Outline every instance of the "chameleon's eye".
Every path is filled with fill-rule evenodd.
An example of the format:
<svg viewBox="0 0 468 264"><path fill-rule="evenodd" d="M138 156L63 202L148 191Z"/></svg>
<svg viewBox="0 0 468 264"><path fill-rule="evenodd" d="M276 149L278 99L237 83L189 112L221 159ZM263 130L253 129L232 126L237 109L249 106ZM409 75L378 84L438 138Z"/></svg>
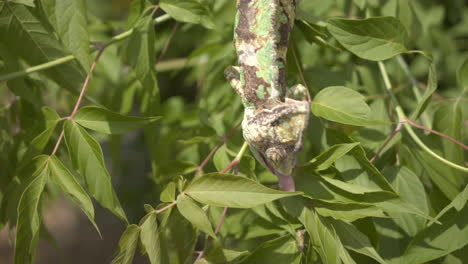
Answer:
<svg viewBox="0 0 468 264"><path fill-rule="evenodd" d="M285 149L281 147L275 146L276 147L271 147L266 150L265 153L265 154L267 158L275 163L277 163L283 160L286 156L287 155Z"/></svg>

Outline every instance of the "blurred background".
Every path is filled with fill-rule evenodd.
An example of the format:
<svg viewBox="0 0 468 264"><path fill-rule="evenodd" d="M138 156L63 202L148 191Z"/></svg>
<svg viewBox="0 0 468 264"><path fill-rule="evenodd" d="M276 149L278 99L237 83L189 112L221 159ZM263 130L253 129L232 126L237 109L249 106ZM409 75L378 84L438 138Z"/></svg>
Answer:
<svg viewBox="0 0 468 264"><path fill-rule="evenodd" d="M235 0L200 0L211 12L216 26L213 31L198 25L179 23L171 19L155 26L156 67L161 101L158 111L164 118L160 123L150 146L142 130L119 136L106 136L92 133L102 146L115 189L130 222L137 223L145 213L143 204L158 205L162 187L179 175L193 172L219 140L241 121L243 110L239 99L224 79L223 70L236 61L232 40L232 30L235 11ZM433 104L441 106L461 91L456 82L456 72L464 57L468 56L468 2L463 0L415 0L417 21L396 11L396 0L368 0L372 15L399 15L409 31L409 48L429 51L436 59L439 81L439 89L433 98ZM37 264L71 263L110 263L125 224L95 202L96 222L102 233L102 240L84 214L57 191L56 187L48 185L43 217L45 226L37 253ZM327 47L309 43L306 37L296 30L293 35L304 69L305 81L313 95L326 86L343 85L357 90L372 100L382 95L383 88L375 68L346 52L339 53ZM143 89L132 76L126 63L124 41L106 49L98 65L87 93L100 104L114 111L132 115L142 115ZM89 28L93 41L105 41L127 29L126 22L131 0L87 0ZM320 0L304 0L301 4L301 16L309 21L324 22L328 17L339 16L359 18L363 15L351 0L324 1ZM63 117L70 113L76 99L49 80L35 74L30 77L32 81L41 79L44 104L53 108ZM308 139L300 160L305 160L320 153L321 121L313 117L308 134ZM207 165L205 172L215 171L233 157L232 149L238 149L242 143L241 132L237 131L215 158L215 162ZM0 263L12 264L14 232L4 228L0 232ZM403 103L408 107L415 103L411 91L402 90L409 85L403 72L390 64L389 68L402 97L409 96ZM427 76L427 63L423 57L412 56L408 60L417 79L424 81ZM367 151L373 154L390 132L389 128L378 132L376 137L364 143ZM297 69L288 56L288 84L302 83ZM275 177L253 165L248 170L255 170L262 183L275 184ZM0 88L0 102L6 106L14 99L7 89ZM148 263L147 257L137 257L133 263ZM383 104L373 103L374 113L380 112ZM468 108L464 102L462 109L466 117ZM59 154L66 157L64 143ZM160 16L165 13L159 9L153 16ZM253 163L253 158L248 155L244 158Z"/></svg>

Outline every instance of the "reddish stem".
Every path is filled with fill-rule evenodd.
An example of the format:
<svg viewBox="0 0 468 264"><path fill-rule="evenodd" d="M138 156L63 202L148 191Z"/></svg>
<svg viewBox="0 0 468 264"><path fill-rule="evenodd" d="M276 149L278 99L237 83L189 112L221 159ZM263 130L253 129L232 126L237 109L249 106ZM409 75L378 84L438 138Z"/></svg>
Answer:
<svg viewBox="0 0 468 264"><path fill-rule="evenodd" d="M100 44L100 47L96 56L90 68L88 75L87 75L82 87L81 91L74 108L72 112L69 116L69 119L72 119L74 117L80 106L86 90L89 84L89 82L99 59L103 52L105 48L104 44Z"/></svg>
<svg viewBox="0 0 468 264"><path fill-rule="evenodd" d="M222 145L226 143L226 141L230 138L240 125L238 125L229 131L227 135L223 137L223 140L216 145L211 151L208 155L196 170L196 174L200 174L202 171L202 170L213 156L216 152Z"/></svg>
<svg viewBox="0 0 468 264"><path fill-rule="evenodd" d="M404 121L408 122L411 125L417 128L427 131L427 132L435 134L453 142L454 143L460 146L466 150L468 150L468 146L465 145L461 142L449 136L437 131L431 129L424 126L418 124L411 120L407 118Z"/></svg>
<svg viewBox="0 0 468 264"><path fill-rule="evenodd" d="M72 112L69 116L60 118L60 120L69 120L73 118L78 110L83 98L90 81L92 73L93 73L99 59L105 49L105 45L99 42L94 42L91 44L98 45L99 49L93 62L90 68L88 75L87 75L82 87L78 98L76 102ZM62 130L57 141L51 154L51 155L55 155L58 150L59 147L64 136L64 131L62 128Z"/></svg>
<svg viewBox="0 0 468 264"><path fill-rule="evenodd" d="M402 123L399 123L395 129L392 132L388 138L378 150L374 156L370 159L370 161L372 164L381 153L383 150L388 144L396 135L402 128Z"/></svg>
<svg viewBox="0 0 468 264"><path fill-rule="evenodd" d="M162 208L154 211L157 213L158 214L172 207L177 204L177 201L173 201L173 202Z"/></svg>

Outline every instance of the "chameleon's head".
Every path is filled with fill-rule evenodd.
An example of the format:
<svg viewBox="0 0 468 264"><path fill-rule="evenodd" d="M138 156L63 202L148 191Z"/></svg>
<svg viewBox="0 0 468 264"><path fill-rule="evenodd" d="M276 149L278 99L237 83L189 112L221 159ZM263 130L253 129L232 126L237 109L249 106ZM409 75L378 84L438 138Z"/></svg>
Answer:
<svg viewBox="0 0 468 264"><path fill-rule="evenodd" d="M289 154L285 147L281 146L274 146L266 149L264 157L267 167L271 170L276 174L291 175L294 168L296 164L296 160L297 152L289 150ZM291 147L294 148L294 146Z"/></svg>
<svg viewBox="0 0 468 264"><path fill-rule="evenodd" d="M243 122L243 132L245 140L249 143L251 149L256 158L260 162L273 173L278 176L283 175L291 175L296 165L297 156L302 146L302 139L304 131L307 126L308 114L309 108L307 103L297 102L295 105L283 103L271 109L264 109L251 115L247 112L246 117Z"/></svg>

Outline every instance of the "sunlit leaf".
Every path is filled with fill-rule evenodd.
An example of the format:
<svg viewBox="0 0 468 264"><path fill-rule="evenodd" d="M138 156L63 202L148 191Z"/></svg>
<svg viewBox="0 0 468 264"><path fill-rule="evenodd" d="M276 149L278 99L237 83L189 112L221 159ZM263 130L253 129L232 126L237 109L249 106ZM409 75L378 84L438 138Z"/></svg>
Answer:
<svg viewBox="0 0 468 264"><path fill-rule="evenodd" d="M216 236L214 232L211 224L206 214L191 198L184 194L180 194L177 198L177 208L182 215L189 221L198 229L204 232L212 237L216 239Z"/></svg>
<svg viewBox="0 0 468 264"><path fill-rule="evenodd" d="M59 42L54 38L52 33L47 30L29 9L22 5L3 1L0 4L0 16L2 19L0 22L0 35L9 37L0 39L3 44L8 47L9 51L33 65L44 63L69 55L64 50ZM70 62L57 67L48 69L42 72L54 81L62 88L70 91L77 95L84 79L84 72L80 66L74 62Z"/></svg>
<svg viewBox="0 0 468 264"><path fill-rule="evenodd" d="M423 96L420 101L419 101L415 111L414 112L411 117L412 120L416 120L424 111L427 107L429 103L433 93L436 91L437 87L437 74L435 66L433 62L430 62L428 80L427 87Z"/></svg>
<svg viewBox="0 0 468 264"><path fill-rule="evenodd" d="M300 254L295 240L289 235L286 235L279 238L268 241L264 243L257 248L249 255L238 263L242 264L272 263L283 263L300 264Z"/></svg>
<svg viewBox="0 0 468 264"><path fill-rule="evenodd" d="M50 22L54 28L65 47L72 53L87 71L90 67L91 63L90 56L90 51L89 47L90 43L86 17L85 0L41 0L42 6Z"/></svg>
<svg viewBox="0 0 468 264"><path fill-rule="evenodd" d="M370 119L370 107L366 104L364 96L353 90L342 86L331 86L333 87L328 87L322 90L314 97L311 110L314 115L333 121L340 123L358 126L368 126L385 124L388 122Z"/></svg>
<svg viewBox="0 0 468 264"><path fill-rule="evenodd" d="M192 23L196 24L200 24L210 29L216 27L212 19L212 15L206 6L194 0L160 0L160 7L166 12L174 18L182 22Z"/></svg>
<svg viewBox="0 0 468 264"><path fill-rule="evenodd" d="M202 203L217 206L223 206L242 208L249 208L285 197L299 195L302 193L298 192L284 192L268 188L253 181L242 177L216 173L211 173L200 177L188 185L184 192L194 199Z"/></svg>
<svg viewBox="0 0 468 264"><path fill-rule="evenodd" d="M399 20L393 17L375 17L371 18L358 20L334 18L329 20L327 27L329 31L338 42L351 52L360 57L369 60L378 61L385 60L407 51L405 44L407 37L407 33L404 27Z"/></svg>
<svg viewBox="0 0 468 264"><path fill-rule="evenodd" d="M33 161L37 169L32 176L32 179L24 190L23 194L21 196L18 207L18 219L16 225L17 227L14 262L16 264L30 264L34 263L34 258L39 239L39 231L41 227L41 223L40 200L46 183L49 177L50 170L49 172L48 156L42 156L36 157Z"/></svg>
<svg viewBox="0 0 468 264"><path fill-rule="evenodd" d="M161 117L133 117L121 115L102 108L91 106L80 108L73 119L74 121L87 128L100 132L108 134L120 134L142 127L158 120Z"/></svg>
<svg viewBox="0 0 468 264"><path fill-rule="evenodd" d="M111 178L107 170L105 165L101 148L98 142L94 139L81 127L76 122L69 120L67 120L64 125L65 137L70 157L75 168L84 176L87 188L91 195L104 207L108 209L121 219L127 222L127 219L118 199L112 186Z"/></svg>
<svg viewBox="0 0 468 264"><path fill-rule="evenodd" d="M140 234L141 228L136 225L129 225L125 231L122 235L119 241L118 247L113 260L112 259L112 264L132 264L136 248L138 244L138 239Z"/></svg>
<svg viewBox="0 0 468 264"><path fill-rule="evenodd" d="M160 237L160 230L158 229L157 218L157 214L153 212L146 216L144 221L141 225L141 230L140 237L141 243L145 249L146 253L147 253L152 264L160 263L161 254Z"/></svg>
<svg viewBox="0 0 468 264"><path fill-rule="evenodd" d="M99 230L94 220L94 208L91 199L68 169L64 166L60 160L54 155L50 157L49 165L50 175L50 180L55 183L59 185L62 190L80 207L87 216L98 232Z"/></svg>
<svg viewBox="0 0 468 264"><path fill-rule="evenodd" d="M415 237L410 244L404 255L404 259L405 263L424 263L429 261L446 255L454 251L463 247L468 244L468 185L448 206L441 211L436 219L443 224L432 223Z"/></svg>

